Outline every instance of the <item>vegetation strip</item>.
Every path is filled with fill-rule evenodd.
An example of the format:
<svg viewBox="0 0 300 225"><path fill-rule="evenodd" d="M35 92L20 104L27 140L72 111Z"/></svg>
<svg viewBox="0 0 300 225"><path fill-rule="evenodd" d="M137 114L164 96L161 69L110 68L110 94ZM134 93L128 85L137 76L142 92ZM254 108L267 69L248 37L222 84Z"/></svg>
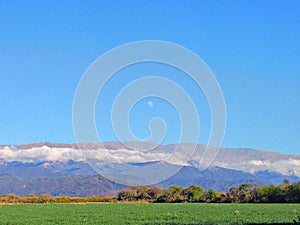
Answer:
<svg viewBox="0 0 300 225"><path fill-rule="evenodd" d="M186 202L227 203L300 203L300 181L292 184L286 179L280 186L270 185L255 187L250 184L244 184L237 187L231 187L228 193L222 192L216 192L211 189L205 191L201 186L193 185L187 188L184 188L180 186L172 186L165 190L151 187L133 187L120 191L117 195L112 197L104 196L80 197L61 196L53 197L48 194L45 194L38 196L32 194L28 196L19 196L12 194L4 195L0 196L0 203L5 204L32 203L80 203L103 202L116 202L120 201L131 202L140 202L173 203Z"/></svg>

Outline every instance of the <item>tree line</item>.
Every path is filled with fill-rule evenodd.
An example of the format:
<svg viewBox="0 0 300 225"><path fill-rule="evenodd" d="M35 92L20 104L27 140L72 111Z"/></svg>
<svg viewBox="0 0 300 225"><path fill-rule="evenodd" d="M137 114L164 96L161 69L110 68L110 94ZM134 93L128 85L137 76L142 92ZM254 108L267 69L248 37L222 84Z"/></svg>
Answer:
<svg viewBox="0 0 300 225"><path fill-rule="evenodd" d="M101 202L118 202L123 201L134 202L138 201L158 203L200 202L213 203L300 203L300 182L292 183L292 184L286 179L283 184L277 186L275 185L268 185L256 187L250 184L243 184L238 187L231 187L228 192L217 192L212 189L206 191L200 185L192 185L186 188L179 186L171 186L167 189L163 189L151 187L133 187L120 191L117 195L112 197L104 196L80 197L59 196L53 197L48 194L45 194L38 196L32 194L28 196L19 196L12 194L0 196L0 203L4 204L11 203L78 203Z"/></svg>
<svg viewBox="0 0 300 225"><path fill-rule="evenodd" d="M277 186L275 185L269 185L256 187L250 184L243 184L238 187L231 187L228 192L215 192L213 189L205 190L199 185L193 185L187 188L184 188L180 186L172 186L167 189L163 190L155 188L145 187L134 187L120 191L117 196L117 200L126 201L133 201L146 200L144 201L163 203L184 202L229 203L300 203L300 181L292 184L286 179L283 184Z"/></svg>
<svg viewBox="0 0 300 225"><path fill-rule="evenodd" d="M115 198L103 196L80 197L60 196L56 196L54 197L49 194L43 194L39 196L33 195L35 194L31 194L28 196L20 196L13 194L8 194L4 195L0 195L0 204L36 204L57 203L85 203L106 202L117 202L116 198Z"/></svg>

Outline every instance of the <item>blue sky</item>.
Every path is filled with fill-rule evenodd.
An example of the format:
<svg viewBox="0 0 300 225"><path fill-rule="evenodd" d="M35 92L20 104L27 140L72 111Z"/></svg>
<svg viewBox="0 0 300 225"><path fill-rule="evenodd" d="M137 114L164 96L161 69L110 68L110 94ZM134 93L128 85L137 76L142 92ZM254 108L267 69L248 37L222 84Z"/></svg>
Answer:
<svg viewBox="0 0 300 225"><path fill-rule="evenodd" d="M188 48L200 56L212 69L222 88L227 108L227 129L223 145L230 147L250 147L282 152L299 154L300 112L300 1L107 1L64 1L0 1L0 94L1 98L0 131L0 144L15 144L45 141L58 142L75 142L72 127L72 106L74 94L79 81L87 67L98 57L112 48L129 42L149 39L171 41ZM96 107L96 120L100 136L105 141L116 140L109 121L109 107L118 88L134 79L149 73L159 72L187 87L193 99L197 101L202 132L199 142L206 143L210 127L209 109L201 92L196 90L191 82L181 78L177 71L148 64L123 70L121 79L114 78ZM133 130L137 136L144 138L148 136L147 123L154 116L164 117L169 127L165 143L176 142L178 134L178 116L170 106L158 99L152 98L139 102L132 112L130 121ZM149 108L148 101L153 101L154 106Z"/></svg>

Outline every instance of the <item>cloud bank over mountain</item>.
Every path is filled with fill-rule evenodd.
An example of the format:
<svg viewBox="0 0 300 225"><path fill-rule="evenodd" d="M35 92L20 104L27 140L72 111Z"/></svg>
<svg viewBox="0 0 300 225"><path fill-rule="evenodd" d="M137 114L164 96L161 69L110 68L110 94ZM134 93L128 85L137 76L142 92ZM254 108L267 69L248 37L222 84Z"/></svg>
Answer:
<svg viewBox="0 0 300 225"><path fill-rule="evenodd" d="M130 148L125 145L118 143L90 144L65 144L39 143L26 145L8 146L0 145L0 159L2 163L7 162L37 163L46 161L68 163L68 161L83 162L88 162L91 160L107 164L143 163L162 161L169 164L179 166L189 166L201 169L201 163L205 161L209 151L213 151L213 148L202 145L197 145L194 154L190 157L184 155L187 151L185 150L193 147L193 144L182 144L179 151L175 152L176 145L159 146L152 150L144 150L149 148L150 143L141 143L130 144L135 148ZM233 169L251 173L255 173L261 171L269 171L279 173L285 175L295 175L300 177L300 155L290 155L258 150L250 149L221 148L216 157L209 166L216 166L229 169Z"/></svg>
<svg viewBox="0 0 300 225"><path fill-rule="evenodd" d="M254 185L279 184L286 178L294 182L300 180L300 155L291 155L259 150L243 148L223 148L219 149L198 144L192 156L187 158L195 146L194 144L166 145L159 145L147 142L123 143L124 144L114 142L104 143L60 144L47 142L22 145L0 145L0 194L14 193L21 195L49 193L53 195L63 195L80 196L108 194L113 191L118 191L125 187L124 183L130 185L136 184L136 176L144 178L145 171L149 172L148 178L164 175L164 170L158 174L152 173L147 168L159 164L166 171L173 170L178 172L171 176L166 176L164 180L153 185L159 187L166 187L174 185L188 186L194 184L202 185L205 189L212 188L218 191L228 191L228 187L237 186L244 183L250 183ZM120 177L121 183L116 179L110 179L109 174ZM131 173L127 173L132 167L137 168ZM218 153L216 157L212 160L213 153ZM203 168L203 164L208 165L208 168Z"/></svg>

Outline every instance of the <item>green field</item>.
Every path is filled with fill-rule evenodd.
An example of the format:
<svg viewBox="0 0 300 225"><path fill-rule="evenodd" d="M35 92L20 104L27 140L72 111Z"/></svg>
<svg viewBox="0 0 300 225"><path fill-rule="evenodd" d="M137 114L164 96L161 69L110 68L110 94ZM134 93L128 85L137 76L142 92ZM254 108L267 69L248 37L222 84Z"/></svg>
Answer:
<svg viewBox="0 0 300 225"><path fill-rule="evenodd" d="M300 204L205 204L189 204L185 203L173 204L134 204L116 203L114 204L49 204L17 205L6 205L0 206L0 224L107 224L199 224L260 224L264 223L269 224L283 224L287 223L294 224L293 220L299 221L297 218L300 212Z"/></svg>

